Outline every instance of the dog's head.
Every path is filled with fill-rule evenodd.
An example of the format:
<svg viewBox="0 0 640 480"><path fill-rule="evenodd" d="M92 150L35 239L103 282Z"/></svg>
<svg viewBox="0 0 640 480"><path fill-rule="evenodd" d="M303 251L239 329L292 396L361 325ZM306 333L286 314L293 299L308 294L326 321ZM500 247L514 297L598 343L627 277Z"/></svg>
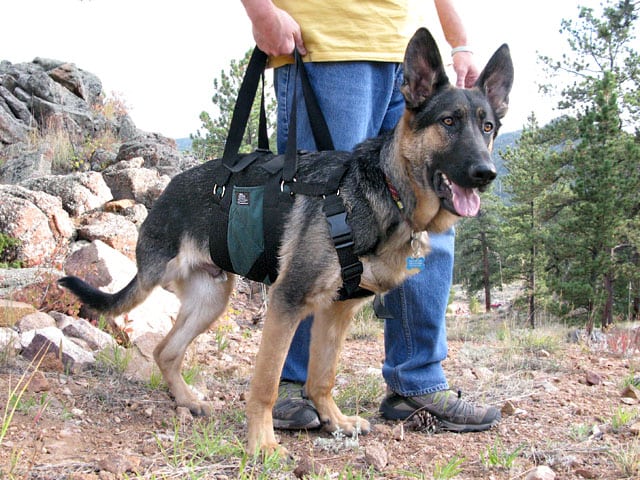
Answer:
<svg viewBox="0 0 640 480"><path fill-rule="evenodd" d="M480 207L479 192L487 188L496 175L496 169L490 156L493 142L508 107L508 97L513 81L513 66L507 45L501 46L490 59L473 89L459 89L449 83L436 42L426 29L420 29L414 35L407 48L404 61L404 81L402 89L406 104L400 143L401 155L418 201L418 224L429 225L429 230L440 230L452 223L451 213L456 217L477 215Z"/></svg>

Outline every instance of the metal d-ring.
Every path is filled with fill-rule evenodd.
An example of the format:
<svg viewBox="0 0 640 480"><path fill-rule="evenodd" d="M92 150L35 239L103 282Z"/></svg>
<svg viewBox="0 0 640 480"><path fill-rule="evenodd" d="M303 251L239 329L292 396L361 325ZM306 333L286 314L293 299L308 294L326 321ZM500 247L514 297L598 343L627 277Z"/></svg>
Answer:
<svg viewBox="0 0 640 480"><path fill-rule="evenodd" d="M221 187L222 188L222 192L220 196L221 199L224 196L226 188L223 184ZM217 195L217 192L218 188L219 188L217 184L214 184L213 192L215 196L216 193Z"/></svg>

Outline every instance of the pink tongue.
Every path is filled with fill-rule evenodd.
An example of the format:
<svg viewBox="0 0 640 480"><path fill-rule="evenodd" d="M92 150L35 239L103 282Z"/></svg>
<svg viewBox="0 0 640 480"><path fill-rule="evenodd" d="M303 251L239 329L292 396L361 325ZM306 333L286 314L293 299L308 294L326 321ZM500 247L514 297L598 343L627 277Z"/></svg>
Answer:
<svg viewBox="0 0 640 480"><path fill-rule="evenodd" d="M478 214L480 207L480 198L476 189L464 188L452 183L453 202L455 210L460 216L467 217L472 217Z"/></svg>

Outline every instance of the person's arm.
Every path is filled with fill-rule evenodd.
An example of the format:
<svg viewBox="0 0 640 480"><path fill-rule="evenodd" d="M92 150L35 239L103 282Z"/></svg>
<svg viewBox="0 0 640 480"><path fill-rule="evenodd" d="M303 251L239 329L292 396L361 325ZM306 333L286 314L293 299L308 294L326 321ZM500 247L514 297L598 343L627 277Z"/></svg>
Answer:
<svg viewBox="0 0 640 480"><path fill-rule="evenodd" d="M472 51L468 48L468 38L462 21L456 10L452 0L434 0L434 2L441 26L446 40L452 48L452 57L454 70L457 76L456 86L469 88L473 86L479 76L479 72L474 60Z"/></svg>
<svg viewBox="0 0 640 480"><path fill-rule="evenodd" d="M271 0L241 0L249 18L252 23L253 35L258 47L267 54L271 56L290 55L296 47L302 55L306 54L299 24L286 12L275 6Z"/></svg>

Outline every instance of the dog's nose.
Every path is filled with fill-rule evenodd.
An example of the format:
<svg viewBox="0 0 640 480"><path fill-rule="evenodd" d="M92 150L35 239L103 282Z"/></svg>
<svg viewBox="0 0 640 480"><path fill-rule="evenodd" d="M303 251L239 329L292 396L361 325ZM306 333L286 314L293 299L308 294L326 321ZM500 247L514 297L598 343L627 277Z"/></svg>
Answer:
<svg viewBox="0 0 640 480"><path fill-rule="evenodd" d="M491 164L483 163L471 166L469 173L470 177L473 181L475 183L479 185L486 185L496 178L497 172L495 166Z"/></svg>

